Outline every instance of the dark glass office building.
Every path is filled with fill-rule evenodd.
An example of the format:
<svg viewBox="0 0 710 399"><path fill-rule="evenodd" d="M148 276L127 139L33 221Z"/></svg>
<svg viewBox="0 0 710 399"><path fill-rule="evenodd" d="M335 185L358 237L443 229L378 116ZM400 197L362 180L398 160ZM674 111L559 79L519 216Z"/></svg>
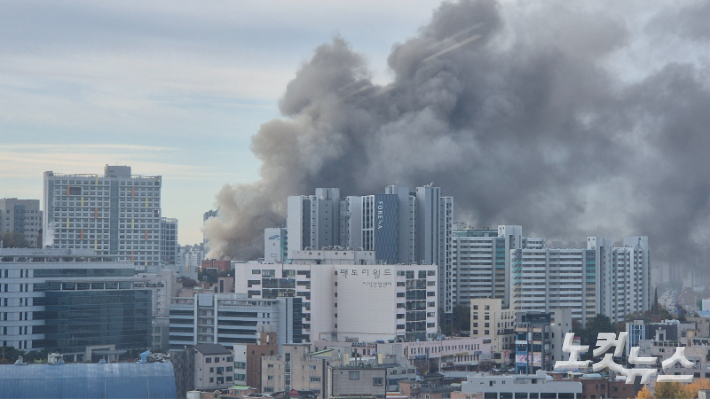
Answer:
<svg viewBox="0 0 710 399"><path fill-rule="evenodd" d="M112 344L118 349L151 348L151 319L152 293L148 290L120 289L112 290L103 290L78 290L46 291L45 296L44 328L45 340L43 347L65 353L82 352L86 346Z"/></svg>

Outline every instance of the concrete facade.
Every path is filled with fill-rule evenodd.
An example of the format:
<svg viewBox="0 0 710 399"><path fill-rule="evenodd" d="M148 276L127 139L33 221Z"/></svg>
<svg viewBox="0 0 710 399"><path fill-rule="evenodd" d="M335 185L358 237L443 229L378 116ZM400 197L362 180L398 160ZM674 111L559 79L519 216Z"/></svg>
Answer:
<svg viewBox="0 0 710 399"><path fill-rule="evenodd" d="M132 175L130 166L107 166L102 177L97 174L73 175L55 173L50 171L44 173L43 222L43 232L44 246L56 248L91 249L102 255L116 255L119 260L133 262L140 271L147 267L161 265L161 196L162 180L161 176L146 176Z"/></svg>
<svg viewBox="0 0 710 399"><path fill-rule="evenodd" d="M482 343L491 344L492 348L492 358L497 364L508 363L510 356L515 352L514 339L515 311L503 306L503 299L471 299L471 336L484 339Z"/></svg>
<svg viewBox="0 0 710 399"><path fill-rule="evenodd" d="M214 344L198 344L193 347L194 351L194 378L193 389L200 390L209 390L224 389L234 385L233 378L233 356L231 351L222 345Z"/></svg>
<svg viewBox="0 0 710 399"><path fill-rule="evenodd" d="M327 368L327 397L345 397L370 395L379 398L386 398L386 387L387 369L382 367L355 367L333 366Z"/></svg>
<svg viewBox="0 0 710 399"><path fill-rule="evenodd" d="M21 233L24 237L28 247L32 248L41 247L41 243L38 242L42 225L42 213L40 210L40 201L34 199L0 198L0 241L6 233L14 232Z"/></svg>
<svg viewBox="0 0 710 399"><path fill-rule="evenodd" d="M261 378L261 366L263 357L268 356L278 356L279 348L276 332L259 331L257 341L253 344L233 344L234 362L234 383L255 388L257 393L262 391Z"/></svg>
<svg viewBox="0 0 710 399"><path fill-rule="evenodd" d="M238 263L235 267L235 292L244 294L251 298L299 297L303 299L303 330L310 341L321 339L333 341L337 340L356 339L362 341L423 339L436 334L438 313L436 283L437 266L433 265L320 264L282 264Z"/></svg>
<svg viewBox="0 0 710 399"><path fill-rule="evenodd" d="M51 327L47 325L49 317L53 314L48 307L56 308L71 295L88 295L84 300L77 299L76 305L87 304L94 298L102 297L106 292L127 293L144 288L134 286L134 265L128 262L115 262L113 258L100 256L88 250L29 249L1 248L0 253L0 345L13 347L24 350L31 349L60 349L65 353L71 353L68 347L45 347L50 344L48 332L59 338L63 336L57 329L76 328L71 324L75 317L86 316L80 313L71 313L71 308L65 309L63 326ZM114 321L113 330L114 340L100 338L99 331L95 331L91 339L96 342L91 345L119 343L115 339L122 339L118 329L124 327L117 316ZM147 315L143 345L149 346L150 322L150 295L145 304ZM83 342L77 333L74 342ZM84 353L83 349L76 349L75 354ZM90 322L101 323L98 318ZM90 328L89 324L85 324L84 329Z"/></svg>
<svg viewBox="0 0 710 399"><path fill-rule="evenodd" d="M285 262L288 256L288 230L285 228L268 228L264 230L264 262L270 263Z"/></svg>
<svg viewBox="0 0 710 399"><path fill-rule="evenodd" d="M539 371L535 374L507 375L497 375L479 374L469 375L461 385L461 392L466 395L483 394L483 398L489 399L517 398L582 399L582 382L566 380L554 380L543 371Z"/></svg>
<svg viewBox="0 0 710 399"><path fill-rule="evenodd" d="M302 333L301 318L302 303L300 298L252 299L232 294L214 294L202 293L189 298L172 298L170 308L170 349L180 349L186 346L204 343L220 344L230 346L236 343L255 343L262 324L273 325L277 333L279 343L292 342L300 342Z"/></svg>

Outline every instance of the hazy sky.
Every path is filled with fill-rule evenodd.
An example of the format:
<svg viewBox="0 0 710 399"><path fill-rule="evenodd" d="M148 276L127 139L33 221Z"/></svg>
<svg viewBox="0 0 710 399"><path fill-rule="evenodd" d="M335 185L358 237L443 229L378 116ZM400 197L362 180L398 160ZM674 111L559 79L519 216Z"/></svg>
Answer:
<svg viewBox="0 0 710 399"><path fill-rule="evenodd" d="M163 216L179 218L181 245L201 242L202 213L213 207L215 195L225 183L243 183L257 180L259 163L250 150L250 138L263 123L278 116L278 101L301 64L313 55L315 47L340 35L366 56L375 82L385 83L390 79L386 61L393 45L417 34L417 29L428 21L439 1L369 1L347 2L311 1L103 1L0 1L0 197L42 198L42 172L49 170L61 173L102 173L104 164L123 164L132 166L134 174L163 176Z"/></svg>

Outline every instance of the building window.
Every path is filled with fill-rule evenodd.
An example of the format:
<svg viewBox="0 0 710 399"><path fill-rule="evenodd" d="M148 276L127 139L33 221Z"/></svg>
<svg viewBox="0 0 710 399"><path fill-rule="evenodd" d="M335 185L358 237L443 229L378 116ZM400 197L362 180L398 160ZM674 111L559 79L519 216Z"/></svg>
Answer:
<svg viewBox="0 0 710 399"><path fill-rule="evenodd" d="M274 376L272 375L268 375L267 378L269 380L274 380Z"/></svg>
<svg viewBox="0 0 710 399"><path fill-rule="evenodd" d="M349 374L349 379L352 380L359 380L360 378L360 376L359 371L350 371Z"/></svg>
<svg viewBox="0 0 710 399"><path fill-rule="evenodd" d="M319 377L310 377L310 382L320 382L321 380L321 378Z"/></svg>
<svg viewBox="0 0 710 399"><path fill-rule="evenodd" d="M384 379L382 378L373 378L373 385L376 386L380 386L384 385Z"/></svg>
<svg viewBox="0 0 710 399"><path fill-rule="evenodd" d="M205 358L205 362L207 363L211 363L212 361L212 359L208 357L209 358Z"/></svg>

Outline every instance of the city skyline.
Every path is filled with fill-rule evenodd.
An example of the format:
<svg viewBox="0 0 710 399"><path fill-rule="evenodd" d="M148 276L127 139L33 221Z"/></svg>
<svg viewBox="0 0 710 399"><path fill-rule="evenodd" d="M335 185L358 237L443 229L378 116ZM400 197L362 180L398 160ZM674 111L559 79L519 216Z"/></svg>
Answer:
<svg viewBox="0 0 710 399"><path fill-rule="evenodd" d="M710 6L689 0L678 3L666 1L571 5L566 2L469 1L429 2L414 8L402 2L334 6L317 2L294 5L250 3L197 6L189 2L140 4L134 1L113 5L84 2L46 6L28 2L9 4L2 16L4 77L0 82L0 184L4 197L39 198L41 173L95 173L105 165L131 165L138 174L164 176L164 213L180 220L180 243L201 242L202 213L221 205L226 219L223 237L250 251L262 236L247 229L285 225L285 197L309 193L317 187L340 187L344 195L359 195L388 184L415 187L432 181L458 199L456 220L478 225L517 224L528 226L531 233L563 240L591 235L618 236L645 234L656 244L656 264L704 271L710 209L705 189L710 184L700 161L708 148L704 108L710 103L702 44L709 38L701 23ZM224 258L243 256L236 252L212 254Z"/></svg>
<svg viewBox="0 0 710 399"><path fill-rule="evenodd" d="M189 2L125 2L110 4L83 2L47 4L22 2L4 4L0 20L0 50L4 54L0 66L0 197L41 199L43 172L100 174L105 165L131 165L135 174L163 176L164 182L164 212L180 220L180 240L183 245L202 242L202 213L214 208L215 196L224 184L246 183L258 179L259 160L249 151L251 135L257 132L260 124L278 116L278 101L300 64L311 55L317 45L340 34L370 56L380 81L388 81L386 59L391 43L404 40L424 24L439 1L427 1L411 8L406 1L340 4L318 1L288 3L248 1L205 5Z"/></svg>

